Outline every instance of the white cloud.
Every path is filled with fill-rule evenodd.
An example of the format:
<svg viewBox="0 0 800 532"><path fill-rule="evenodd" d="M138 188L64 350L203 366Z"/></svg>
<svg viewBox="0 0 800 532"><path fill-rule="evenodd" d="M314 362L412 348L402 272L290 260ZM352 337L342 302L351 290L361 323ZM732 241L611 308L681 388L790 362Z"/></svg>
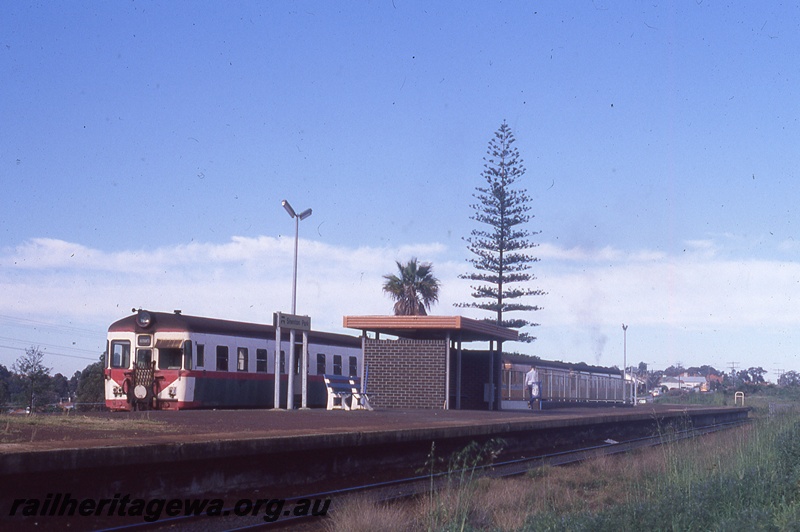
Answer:
<svg viewBox="0 0 800 532"><path fill-rule="evenodd" d="M800 324L800 264L775 260L736 260L720 258L712 241L687 242L685 251L674 257L659 251L639 250L632 252L607 247L595 250L542 245L536 255L543 259L530 270L538 277L531 285L549 293L529 300L544 309L524 317L543 326L531 332L543 340L519 350L549 356L556 355L598 363L622 323L633 323L637 332L647 327L661 335L713 331L729 336L744 330L780 329L784 335ZM183 313L252 321L271 321L272 312L290 310L294 239L287 237L234 237L224 244L198 243L153 249L107 252L60 240L34 239L15 249L6 249L0 257L0 314L69 323L94 323L100 331L135 307L166 311L181 309ZM297 312L310 315L316 328L341 332L343 314L389 314L393 303L382 292L383 275L395 271L395 260L403 261L413 256L433 263L435 275L443 282L439 301L432 313L487 317L484 311L456 308L452 304L472 301L470 283L457 277L471 268L465 260L455 260L446 246L435 242L403 247L339 247L312 240L300 240ZM665 346L652 344L650 351L655 353Z"/></svg>
<svg viewBox="0 0 800 532"><path fill-rule="evenodd" d="M6 313L44 316L66 314L111 321L123 316L134 306L162 310L180 308L187 313L256 321L269 321L273 311L290 309L294 238L235 237L223 244L199 243L157 248L151 251L133 250L106 252L55 239L35 239L5 253L0 260L1 282L0 307ZM298 311L315 317L321 328L341 328L341 316L346 313L383 313L391 310L391 302L381 293L382 275L395 269L394 260L406 260L412 256L436 263L446 248L440 244L409 245L398 248L342 248L311 240L300 240L299 245L298 272Z"/></svg>
<svg viewBox="0 0 800 532"><path fill-rule="evenodd" d="M149 251L129 250L106 252L55 239L35 239L5 253L0 262L3 277L0 304L5 312L98 314L105 315L139 305L157 309L182 307L186 311L245 319L252 308L256 317L289 306L294 239L265 237L233 237L226 244L194 243ZM758 325L767 322L799 324L800 265L790 262L762 260L735 261L717 258L713 241L687 241L687 252L675 257L647 250L625 252L609 247L593 250L542 244L537 255L542 259L531 271L539 277L533 285L550 293L534 302L546 308L532 319L551 325L576 325L584 323L614 323L634 317L641 322L685 327ZM451 261L443 244L429 243L399 248L338 247L312 240L299 241L298 307L337 324L342 314L388 312L392 304L381 292L382 276L395 270L395 261L415 257L434 263L434 272L442 282L441 302L434 311L443 314L455 313L452 303L470 301L469 283L456 277L470 268L466 262Z"/></svg>

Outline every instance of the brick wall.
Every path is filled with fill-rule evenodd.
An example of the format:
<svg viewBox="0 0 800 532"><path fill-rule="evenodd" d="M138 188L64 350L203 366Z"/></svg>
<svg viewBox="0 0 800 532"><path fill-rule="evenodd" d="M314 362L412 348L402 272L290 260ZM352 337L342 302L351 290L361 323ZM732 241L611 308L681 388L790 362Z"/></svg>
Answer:
<svg viewBox="0 0 800 532"><path fill-rule="evenodd" d="M373 406L383 408L410 408L439 409L443 408L445 397L445 379L447 346L445 340L377 340L367 338L364 344L364 359L368 369L368 390L371 395L370 399Z"/></svg>

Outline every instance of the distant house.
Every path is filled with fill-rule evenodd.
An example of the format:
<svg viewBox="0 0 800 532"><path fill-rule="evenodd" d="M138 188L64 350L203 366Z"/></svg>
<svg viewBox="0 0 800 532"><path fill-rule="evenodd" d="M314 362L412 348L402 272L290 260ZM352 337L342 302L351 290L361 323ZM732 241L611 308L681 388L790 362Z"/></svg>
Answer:
<svg viewBox="0 0 800 532"><path fill-rule="evenodd" d="M707 378L702 376L689 376L684 374L676 377L663 377L660 382L660 387L665 387L669 390L676 389L681 389L703 391L708 391L709 388Z"/></svg>

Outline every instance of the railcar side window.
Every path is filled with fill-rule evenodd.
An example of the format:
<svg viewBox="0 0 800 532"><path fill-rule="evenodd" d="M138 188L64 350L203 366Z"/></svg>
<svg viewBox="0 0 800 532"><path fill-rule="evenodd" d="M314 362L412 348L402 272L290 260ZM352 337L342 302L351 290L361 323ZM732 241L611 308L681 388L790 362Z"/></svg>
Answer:
<svg viewBox="0 0 800 532"><path fill-rule="evenodd" d="M282 350L280 354L280 373L285 375L286 371L286 358L285 351Z"/></svg>
<svg viewBox="0 0 800 532"><path fill-rule="evenodd" d="M130 368L130 360L131 346L129 341L111 341L111 356L110 363L112 368Z"/></svg>
<svg viewBox="0 0 800 532"><path fill-rule="evenodd" d="M333 358L333 374L336 375L342 375L342 356L340 355L334 355Z"/></svg>
<svg viewBox="0 0 800 532"><path fill-rule="evenodd" d="M216 346L216 367L217 371L228 371L228 346Z"/></svg>
<svg viewBox="0 0 800 532"><path fill-rule="evenodd" d="M158 348L158 365L159 369L180 369L181 365L182 352L180 348Z"/></svg>
<svg viewBox="0 0 800 532"><path fill-rule="evenodd" d="M239 347L237 351L237 371L248 371L248 348Z"/></svg>
<svg viewBox="0 0 800 532"><path fill-rule="evenodd" d="M256 372L267 372L268 353L267 349L256 349Z"/></svg>
<svg viewBox="0 0 800 532"><path fill-rule="evenodd" d="M204 359L204 344L197 344L197 366L199 367L203 367L205 366Z"/></svg>
<svg viewBox="0 0 800 532"><path fill-rule="evenodd" d="M184 369L188 370L192 370L192 343L190 339L184 342L183 354L184 352Z"/></svg>
<svg viewBox="0 0 800 532"><path fill-rule="evenodd" d="M318 353L316 363L316 375L322 375L326 373L326 355L323 353Z"/></svg>
<svg viewBox="0 0 800 532"><path fill-rule="evenodd" d="M358 376L358 370L357 357L353 356L349 356L349 376L353 377Z"/></svg>

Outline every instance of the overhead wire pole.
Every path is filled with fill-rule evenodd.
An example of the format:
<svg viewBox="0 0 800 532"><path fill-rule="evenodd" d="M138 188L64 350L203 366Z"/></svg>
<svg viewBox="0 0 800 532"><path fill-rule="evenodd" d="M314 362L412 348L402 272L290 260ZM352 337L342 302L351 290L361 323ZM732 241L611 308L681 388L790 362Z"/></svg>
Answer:
<svg viewBox="0 0 800 532"><path fill-rule="evenodd" d="M728 363L731 371L731 379L733 382L735 387L738 377L736 370L739 363L734 361Z"/></svg>
<svg viewBox="0 0 800 532"><path fill-rule="evenodd" d="M622 325L624 341L623 346L623 354L624 358L623 365L623 398L626 403L628 402L627 385L627 365L626 342L626 334L628 326L623 323Z"/></svg>

